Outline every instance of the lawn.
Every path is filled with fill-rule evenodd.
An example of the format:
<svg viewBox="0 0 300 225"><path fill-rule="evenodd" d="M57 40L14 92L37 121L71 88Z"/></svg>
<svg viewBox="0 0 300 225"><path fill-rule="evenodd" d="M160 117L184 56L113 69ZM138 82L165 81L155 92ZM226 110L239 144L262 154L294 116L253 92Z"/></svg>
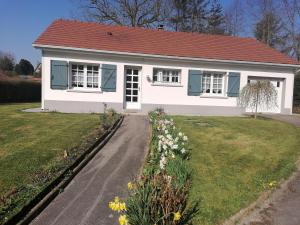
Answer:
<svg viewBox="0 0 300 225"><path fill-rule="evenodd" d="M191 150L191 158L189 163L193 171L193 181L190 194L190 202L195 201L200 201L200 210L195 220L195 224L202 225L218 224L248 205L257 199L261 192L269 188L268 184L272 181L277 181L288 176L295 168L295 162L299 158L300 134L300 129L284 123L266 119L237 118L219 117L174 117L177 124L189 138Z"/></svg>
<svg viewBox="0 0 300 225"><path fill-rule="evenodd" d="M4 216L6 217L19 208L29 199L35 194L69 164L73 161L64 156L65 150L71 151L69 154L75 154L76 148L88 140L93 143L96 137L100 135L101 131L99 128L100 122L99 115L95 114L74 114L52 113L29 113L21 112L21 109L35 107L39 106L36 104L0 104L0 223Z"/></svg>

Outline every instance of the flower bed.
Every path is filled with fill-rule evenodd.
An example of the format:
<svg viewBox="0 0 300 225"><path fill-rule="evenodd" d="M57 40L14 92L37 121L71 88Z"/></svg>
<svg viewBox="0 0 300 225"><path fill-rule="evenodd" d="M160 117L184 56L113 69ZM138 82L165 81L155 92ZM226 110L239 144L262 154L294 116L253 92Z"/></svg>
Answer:
<svg viewBox="0 0 300 225"><path fill-rule="evenodd" d="M189 157L188 138L175 126L174 121L162 112L158 111L149 113L150 120L152 125L152 138L150 146L150 151L147 162L139 179L133 182L128 183L129 196L123 203L117 196L114 201L109 203L109 208L120 213L119 222L122 225L138 225L142 224L153 225L189 224L196 213L198 208L197 204L187 207L187 199L191 181L191 172L188 168L187 161Z"/></svg>

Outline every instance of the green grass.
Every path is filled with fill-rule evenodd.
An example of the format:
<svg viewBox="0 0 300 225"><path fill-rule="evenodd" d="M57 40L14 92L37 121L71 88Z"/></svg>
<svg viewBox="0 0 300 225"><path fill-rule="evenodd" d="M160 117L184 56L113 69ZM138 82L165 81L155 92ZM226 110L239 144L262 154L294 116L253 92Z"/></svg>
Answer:
<svg viewBox="0 0 300 225"><path fill-rule="evenodd" d="M58 166L63 168L64 164L63 154L65 150L71 149L79 145L92 134L100 124L99 114L74 114L52 113L29 113L21 112L21 109L38 107L38 104L28 104L0 104L0 197L5 195L15 189L20 192L18 197L22 199L17 203L17 208L21 206L28 198L32 197L32 193L36 193L40 187L36 187L34 184L36 177L42 171L49 171ZM1 197L0 199L0 225L1 223Z"/></svg>
<svg viewBox="0 0 300 225"><path fill-rule="evenodd" d="M248 205L257 199L261 192L265 190L270 181L277 181L288 176L295 168L295 162L299 158L300 134L300 129L290 125L281 122L265 119L236 118L220 117L174 117L177 124L189 138L191 150L191 158L189 163L193 170L193 181L190 194L190 202L195 201L200 201L200 210L198 215L195 220L195 224L204 225L218 224Z"/></svg>

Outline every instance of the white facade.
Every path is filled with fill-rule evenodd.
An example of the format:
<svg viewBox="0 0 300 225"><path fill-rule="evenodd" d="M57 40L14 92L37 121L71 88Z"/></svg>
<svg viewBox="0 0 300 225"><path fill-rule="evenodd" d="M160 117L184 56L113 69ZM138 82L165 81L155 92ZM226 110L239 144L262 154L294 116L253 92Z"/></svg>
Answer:
<svg viewBox="0 0 300 225"><path fill-rule="evenodd" d="M153 109L160 107L170 114L218 115L238 115L246 110L237 106L237 97L227 97L228 72L236 72L240 73L240 90L246 85L249 79L271 79L275 86L279 81L278 94L278 108L268 111L275 113L292 114L294 72L295 68L282 65L267 65L259 64L228 62L219 62L184 59L127 55L119 55L100 53L92 53L68 50L64 50L42 49L42 108L46 110L68 112L103 112L104 103L120 112L125 112L133 109L136 111L145 113ZM71 63L91 64L95 65L110 64L117 65L117 69L116 92L103 92L101 89L93 90L82 88L75 89L70 87L66 90L55 90L51 89L50 82L51 60L62 60ZM222 81L222 93L217 95L204 93L199 96L188 96L188 76L189 70L213 71L223 73L224 77ZM126 68L138 69L138 101L133 104L126 102L126 96L125 92ZM180 82L176 84L162 84L153 82L153 73L156 68L174 69L180 72Z"/></svg>

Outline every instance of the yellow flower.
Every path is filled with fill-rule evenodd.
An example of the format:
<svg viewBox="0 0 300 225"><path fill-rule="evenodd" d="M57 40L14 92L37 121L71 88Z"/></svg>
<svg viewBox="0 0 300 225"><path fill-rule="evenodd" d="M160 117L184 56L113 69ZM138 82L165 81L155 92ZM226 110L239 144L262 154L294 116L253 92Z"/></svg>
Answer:
<svg viewBox="0 0 300 225"><path fill-rule="evenodd" d="M273 181L269 183L269 187L271 187L271 188L275 186L276 185L276 181Z"/></svg>
<svg viewBox="0 0 300 225"><path fill-rule="evenodd" d="M129 190L135 189L134 188L134 184L132 182L128 182L127 186Z"/></svg>
<svg viewBox="0 0 300 225"><path fill-rule="evenodd" d="M181 219L181 215L179 211L175 213L174 214L174 221L179 221Z"/></svg>
<svg viewBox="0 0 300 225"><path fill-rule="evenodd" d="M110 202L109 203L109 208L114 211L126 211L126 206L125 202L120 202L120 199L117 197L115 197L114 201Z"/></svg>
<svg viewBox="0 0 300 225"><path fill-rule="evenodd" d="M120 215L119 220L119 224L122 225L127 225L128 223L128 219L127 221L126 215Z"/></svg>

